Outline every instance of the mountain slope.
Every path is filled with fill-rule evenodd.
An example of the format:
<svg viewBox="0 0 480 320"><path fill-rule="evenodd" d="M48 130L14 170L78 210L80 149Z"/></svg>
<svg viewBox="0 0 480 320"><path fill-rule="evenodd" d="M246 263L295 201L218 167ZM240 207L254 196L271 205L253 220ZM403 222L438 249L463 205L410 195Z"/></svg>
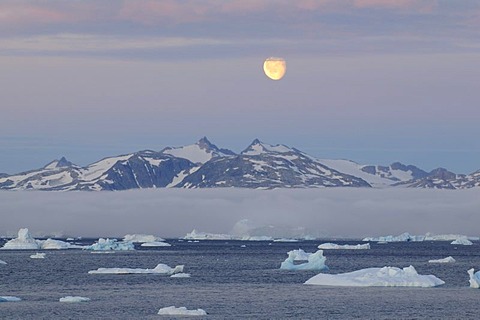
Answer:
<svg viewBox="0 0 480 320"><path fill-rule="evenodd" d="M183 158L188 160L194 163L203 164L213 158L228 156L232 156L236 153L227 149L220 149L215 145L210 142L205 136L195 144L186 146L173 148L174 147L168 147L162 150L162 153L171 155L179 158Z"/></svg>

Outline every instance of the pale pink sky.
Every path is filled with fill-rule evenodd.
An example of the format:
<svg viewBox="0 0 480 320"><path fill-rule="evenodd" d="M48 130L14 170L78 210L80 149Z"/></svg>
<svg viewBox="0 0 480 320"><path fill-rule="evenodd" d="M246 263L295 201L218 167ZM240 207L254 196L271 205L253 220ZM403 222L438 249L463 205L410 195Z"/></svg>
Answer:
<svg viewBox="0 0 480 320"><path fill-rule="evenodd" d="M49 0L43 1L5 0L0 3L0 83L2 97L0 103L0 172L11 173L36 168L64 155L79 165L85 165L102 157L146 149L159 150L166 146L190 144L206 134L218 146L240 151L256 138L272 143L283 143L322 158L346 158L363 163L386 165L394 161L414 164L426 170L441 166L460 173L468 173L480 169L480 106L480 1L418 0L266 0L262 1L166 0L83 1ZM263 60L271 55L287 59L287 73L283 81L273 82L264 77L261 67Z"/></svg>

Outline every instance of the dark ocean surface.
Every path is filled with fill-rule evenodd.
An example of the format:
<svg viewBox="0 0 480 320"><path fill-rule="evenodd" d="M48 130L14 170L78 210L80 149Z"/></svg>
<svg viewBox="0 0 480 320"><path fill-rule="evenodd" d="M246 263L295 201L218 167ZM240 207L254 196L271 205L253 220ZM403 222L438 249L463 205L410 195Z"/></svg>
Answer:
<svg viewBox="0 0 480 320"><path fill-rule="evenodd" d="M190 242L178 240L167 240L173 247L139 248L135 251L97 254L82 250L44 250L46 259L29 259L30 254L40 251L18 250L0 250L0 259L9 264L0 266L0 296L17 296L23 301L0 303L0 319L175 319L171 317L156 315L160 308L171 306L204 309L209 315L197 319L448 319L479 319L480 290L469 288L467 269L480 267L480 245L477 241L471 246L452 245L447 242L432 242L371 244L371 250L324 250L330 273L348 272L365 268L389 266L400 267L414 266L419 274L433 274L445 281L445 285L433 288L392 288L380 287L358 288L311 286L302 284L317 271L285 271L278 268L289 250L300 248L308 252L315 252L318 244L325 242L356 244L360 241L307 241L292 243L240 241L210 241ZM127 275L91 275L87 271L105 267L154 268L159 262L172 266L183 264L190 278L171 278L167 276L147 274ZM83 303L61 303L58 299L67 295L89 297L91 301ZM457 263L433 264L427 260L448 257L453 255ZM81 244L92 244L93 240L84 240Z"/></svg>

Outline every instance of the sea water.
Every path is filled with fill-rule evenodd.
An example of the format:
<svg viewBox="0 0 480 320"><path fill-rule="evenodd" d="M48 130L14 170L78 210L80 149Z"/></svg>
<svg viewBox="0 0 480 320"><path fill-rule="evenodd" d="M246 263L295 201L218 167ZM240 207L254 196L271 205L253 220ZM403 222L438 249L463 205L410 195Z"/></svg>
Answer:
<svg viewBox="0 0 480 320"><path fill-rule="evenodd" d="M445 285L433 288L392 288L380 287L358 288L314 286L302 284L318 271L287 271L278 269L289 251L300 248L308 252L316 252L318 243L335 242L341 244L355 244L359 241L338 241L327 239L323 241L306 241L293 243L238 241L207 241L191 242L180 240L169 240L171 247L147 248L136 246L136 251L105 253L94 253L84 250L46 250L46 259L29 259L33 251L0 251L0 258L9 264L0 266L0 296L17 296L23 301L0 303L0 319L169 319L173 317L156 315L159 309L167 306L186 307L190 309L203 308L208 314L205 319L451 319L479 319L480 290L469 288L467 270L472 267L480 268L480 246L477 241L471 246L452 245L447 242L432 242L371 244L371 250L324 250L330 273L348 272L365 268L389 266L402 267L413 265L420 274L432 274L445 281ZM171 278L167 276L148 274L124 275L91 275L87 271L106 267L154 268L159 262L172 266L183 264L190 278ZM59 298L69 295L87 297L92 301L81 303L60 303ZM455 257L456 263L438 264L427 263L431 259L443 258L449 256ZM93 240L81 244L91 244Z"/></svg>

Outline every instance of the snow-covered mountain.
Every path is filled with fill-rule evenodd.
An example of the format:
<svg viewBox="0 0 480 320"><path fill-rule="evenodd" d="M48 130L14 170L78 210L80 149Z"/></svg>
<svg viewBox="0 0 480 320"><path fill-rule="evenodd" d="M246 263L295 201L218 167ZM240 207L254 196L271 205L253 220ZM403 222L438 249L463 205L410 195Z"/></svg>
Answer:
<svg viewBox="0 0 480 320"><path fill-rule="evenodd" d="M192 162L192 163L203 164L212 159L227 156L232 156L236 154L234 152L227 149L220 149L209 141L205 136L195 144L176 148L168 147L162 150L162 153L171 155L177 157L186 159Z"/></svg>
<svg viewBox="0 0 480 320"><path fill-rule="evenodd" d="M63 158L51 162L42 168L12 175L0 174L0 189L11 190L50 190L54 191L67 190L123 190L141 188L199 188L234 187L268 189L277 188L342 187L372 187L376 188L393 187L458 189L480 187L480 170L468 175L456 174L441 168L428 172L411 165L405 165L397 162L387 166L363 165L347 160L317 159L298 150L284 145L270 145L256 139L241 153L237 154L227 149L220 149L204 137L194 144L182 147L169 147L159 151L146 150L124 155L106 158L84 167L76 165Z"/></svg>
<svg viewBox="0 0 480 320"><path fill-rule="evenodd" d="M256 140L240 154L235 156L220 157L208 161L193 173L186 177L178 186L186 188L238 187L247 188L263 188L267 189L276 188L309 187L371 187L368 183L359 178L339 172L328 167L298 150L282 145L273 146Z"/></svg>

